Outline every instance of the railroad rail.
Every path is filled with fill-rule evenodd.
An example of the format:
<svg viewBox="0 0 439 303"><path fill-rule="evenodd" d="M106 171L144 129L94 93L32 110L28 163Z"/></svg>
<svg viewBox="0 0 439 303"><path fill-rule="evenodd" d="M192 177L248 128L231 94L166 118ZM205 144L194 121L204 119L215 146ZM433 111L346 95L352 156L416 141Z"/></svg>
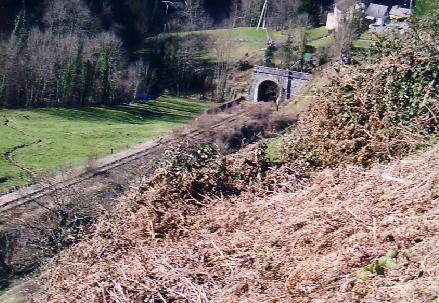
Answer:
<svg viewBox="0 0 439 303"><path fill-rule="evenodd" d="M193 139L209 131L220 128L228 123L232 123L238 119L241 113L236 114L222 119L215 124L207 128L203 129L192 130L181 135L175 136L170 136L166 140L161 139L145 144L140 148L138 147L133 149L133 153L119 158L110 157L106 160L102 160L92 172L84 171L73 172L71 176L60 180L56 180L52 183L34 185L27 188L27 192L20 191L0 196L0 214L32 202L54 192L60 188L64 188L75 185L81 182L92 178L97 175L104 173L133 161L147 156L153 153L158 148L175 142L179 142L182 139ZM126 151L122 153L126 154Z"/></svg>

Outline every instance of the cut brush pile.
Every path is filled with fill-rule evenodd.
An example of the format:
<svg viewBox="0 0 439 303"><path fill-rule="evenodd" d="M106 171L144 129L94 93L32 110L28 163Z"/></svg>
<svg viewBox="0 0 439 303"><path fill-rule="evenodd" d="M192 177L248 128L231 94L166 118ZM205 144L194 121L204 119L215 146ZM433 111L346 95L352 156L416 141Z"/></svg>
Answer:
<svg viewBox="0 0 439 303"><path fill-rule="evenodd" d="M439 254L439 149L435 148L412 159L394 162L387 166L375 165L371 170L351 166L328 169L316 174L307 186L300 188L298 181L292 178L284 186L289 186L288 193L265 194L261 197L245 192L238 197L204 199L203 205L180 199L170 200L163 206L154 202L154 188L130 196L121 204L118 215L101 220L94 235L63 253L49 265L43 276L44 288L35 302L411 302L434 302L438 300ZM248 150L251 160L254 156L254 150Z"/></svg>

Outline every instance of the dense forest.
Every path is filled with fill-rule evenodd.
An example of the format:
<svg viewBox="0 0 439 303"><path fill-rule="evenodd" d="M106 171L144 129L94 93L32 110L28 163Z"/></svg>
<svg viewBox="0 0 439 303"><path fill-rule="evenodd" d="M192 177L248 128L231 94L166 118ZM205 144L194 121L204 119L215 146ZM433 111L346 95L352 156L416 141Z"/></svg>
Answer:
<svg viewBox="0 0 439 303"><path fill-rule="evenodd" d="M210 0L172 1L154 0L83 0L71 2L89 10L94 19L94 25L104 30L115 30L129 46L139 46L140 41L144 36L167 31L173 31L193 29L200 26L207 27L226 26L227 23L233 22L238 25L251 25L258 16L263 4L264 0L224 0L220 1ZM31 25L37 25L43 28L45 24L43 19L50 7L61 8L60 3L67 3L71 1L39 0L29 1L1 0L0 5L0 31L4 34L14 28L17 15L24 9L27 14L27 22ZM294 14L297 9L318 14L321 8L327 8L333 4L333 0L279 0L269 2L269 19L276 25L287 22Z"/></svg>
<svg viewBox="0 0 439 303"><path fill-rule="evenodd" d="M187 59L186 53L196 54L200 50L195 37L192 42L172 39L153 46L155 53L141 52L149 38L164 33L216 28L229 28L241 26L256 26L264 0L179 0L175 1L147 0L0 0L0 107L78 106L93 105L111 105L135 99L139 92L154 87L158 95L173 78L184 79L172 86L172 93L179 94L189 87L196 87L206 91L211 88L218 73L204 62ZM266 20L271 28L285 28L295 17L306 16L311 27L324 23L325 12L334 4L332 0L278 0L269 2ZM175 67L179 65L184 57L186 66L195 66L189 77L181 77ZM164 71L168 74L156 74L157 70Z"/></svg>
<svg viewBox="0 0 439 303"><path fill-rule="evenodd" d="M202 29L222 26L255 25L263 0L221 1L209 1L193 0L189 1L131 0L120 1L112 0L43 0L27 1L1 0L0 8L0 106L9 107L110 105L135 98L149 70L145 64L150 58L136 55L136 50L142 46L145 38L161 33ZM273 2L270 8L270 22L279 24L290 18L296 10L301 9L299 0L284 0ZM318 5L308 5L313 1L305 0L302 10L314 10L317 15Z"/></svg>

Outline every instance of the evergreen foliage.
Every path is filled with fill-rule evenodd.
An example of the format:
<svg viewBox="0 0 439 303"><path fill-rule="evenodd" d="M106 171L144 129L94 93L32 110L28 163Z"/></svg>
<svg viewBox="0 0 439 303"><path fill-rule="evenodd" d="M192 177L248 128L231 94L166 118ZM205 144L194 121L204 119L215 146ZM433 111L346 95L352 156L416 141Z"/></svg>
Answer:
<svg viewBox="0 0 439 303"><path fill-rule="evenodd" d="M105 104L110 98L111 85L110 84L110 63L111 45L105 42L101 47L98 62L98 71L100 83L101 99Z"/></svg>
<svg viewBox="0 0 439 303"><path fill-rule="evenodd" d="M438 10L439 9L437 0L417 0L416 3L415 7L414 12L415 17L421 17L430 13L434 10Z"/></svg>
<svg viewBox="0 0 439 303"><path fill-rule="evenodd" d="M80 92L81 88L80 87L81 83L80 83L82 71L82 65L83 47L82 42L79 42L77 46L76 54L72 62L65 66L63 75L62 80L62 89L63 99L69 106L77 105L73 102L78 100L81 94Z"/></svg>
<svg viewBox="0 0 439 303"><path fill-rule="evenodd" d="M320 22L320 8L318 2L314 0L301 0L300 6L298 8L295 13L295 15L306 14L309 16L310 21L313 26L318 27Z"/></svg>
<svg viewBox="0 0 439 303"><path fill-rule="evenodd" d="M14 28L12 34L12 39L14 44L17 49L18 53L19 52L24 48L26 37L26 16L24 8L16 17L15 22Z"/></svg>
<svg viewBox="0 0 439 303"><path fill-rule="evenodd" d="M290 28L288 32L287 40L283 48L283 53L284 67L293 70L297 70L302 71L304 63L304 56L306 52L307 44L307 33L306 29L302 28Z"/></svg>
<svg viewBox="0 0 439 303"><path fill-rule="evenodd" d="M251 66L248 60L242 59L240 59L235 66L239 71L243 71L247 70L251 68Z"/></svg>
<svg viewBox="0 0 439 303"><path fill-rule="evenodd" d="M91 61L90 60L86 60L82 62L81 74L80 85L80 106L84 106L87 102L91 92L93 86L93 82L95 75L94 71L94 67Z"/></svg>
<svg viewBox="0 0 439 303"><path fill-rule="evenodd" d="M423 36L430 37L429 32L437 35L438 29L434 23L419 29L417 33L408 33L401 37L382 38L370 51L370 61L356 67L338 67L337 76L332 78L332 85L321 91L316 105L298 131L300 134L293 138L286 149L289 154L289 159L304 168L312 168L336 165L342 161L368 166L377 161L387 161L418 149L426 147L436 142L439 125L439 105L437 101L439 97L439 50L436 39L422 39ZM438 20L438 14L431 20Z"/></svg>
<svg viewBox="0 0 439 303"><path fill-rule="evenodd" d="M351 23L352 29L352 33L355 38L358 37L363 33L368 30L369 23L365 17L366 17L364 12L360 9L354 9Z"/></svg>

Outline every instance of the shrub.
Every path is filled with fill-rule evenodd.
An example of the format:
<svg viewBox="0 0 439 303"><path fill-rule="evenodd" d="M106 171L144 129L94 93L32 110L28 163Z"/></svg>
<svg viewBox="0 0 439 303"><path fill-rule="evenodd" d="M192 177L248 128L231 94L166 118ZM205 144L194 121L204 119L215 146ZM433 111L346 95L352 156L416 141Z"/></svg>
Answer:
<svg viewBox="0 0 439 303"><path fill-rule="evenodd" d="M235 67L240 71L244 71L250 69L251 67L250 63L246 60L241 59L236 63Z"/></svg>
<svg viewBox="0 0 439 303"><path fill-rule="evenodd" d="M266 170L264 149L259 147L255 153L250 153L250 157L246 157L235 160L223 156L217 146L204 144L193 146L189 142L185 142L171 150L169 150L164 158L168 160L163 161L150 179L143 187L145 191L150 191L154 189L153 202L163 208L163 203L168 204L177 205L181 202L189 203L193 201L196 207L200 202L210 197L218 197L235 195L246 189L252 179L256 178L261 170Z"/></svg>
<svg viewBox="0 0 439 303"><path fill-rule="evenodd" d="M380 54L372 63L357 67L338 67L339 74L332 79L332 84L321 92L309 115L302 121L300 129L290 141L287 148L288 159L306 168L332 166L343 160L366 166L376 161L387 161L428 145L432 142L439 126L439 85L438 81L439 59L437 51L433 48L424 47L413 37L405 37L405 42L392 40L381 41L380 49L373 49L374 54Z"/></svg>

